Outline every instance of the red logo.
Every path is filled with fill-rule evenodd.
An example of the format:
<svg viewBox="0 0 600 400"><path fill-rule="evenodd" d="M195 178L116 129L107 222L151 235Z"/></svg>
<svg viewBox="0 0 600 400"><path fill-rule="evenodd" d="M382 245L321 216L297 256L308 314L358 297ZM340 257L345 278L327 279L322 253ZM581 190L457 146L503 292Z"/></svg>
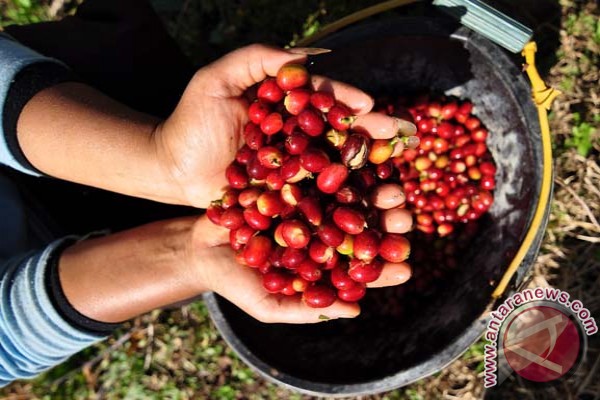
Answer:
<svg viewBox="0 0 600 400"><path fill-rule="evenodd" d="M580 347L580 335L576 324L563 312L551 306L530 306L516 315L507 326L504 334L502 346L507 362L513 370L525 379L536 382L547 382L558 379L568 373L574 365L578 358Z"/></svg>

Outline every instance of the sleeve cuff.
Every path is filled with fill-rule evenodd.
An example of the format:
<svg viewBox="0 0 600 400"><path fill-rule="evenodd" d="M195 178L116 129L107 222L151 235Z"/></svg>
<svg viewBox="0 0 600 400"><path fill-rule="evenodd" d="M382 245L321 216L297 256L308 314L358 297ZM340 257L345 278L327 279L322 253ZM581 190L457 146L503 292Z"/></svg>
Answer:
<svg viewBox="0 0 600 400"><path fill-rule="evenodd" d="M61 64L51 61L41 61L26 66L17 73L7 93L6 98L2 112L2 125L6 147L11 154L15 162L23 168L36 175L40 176L44 174L31 164L23 152L18 142L17 135L17 125L19 117L23 109L29 100L42 90L63 82L72 81L76 80L75 76L71 71Z"/></svg>
<svg viewBox="0 0 600 400"><path fill-rule="evenodd" d="M58 269L59 260L62 253L65 249L76 242L76 240L69 240L62 243L57 247L49 257L45 275L45 285L51 301L53 305L61 317L73 327L85 333L94 335L105 336L111 334L116 329L121 326L121 323L108 323L95 320L88 317L82 314L71 305L65 295L61 284Z"/></svg>
<svg viewBox="0 0 600 400"><path fill-rule="evenodd" d="M24 106L35 94L44 89L62 82L76 80L74 74L63 64L56 60L44 56L16 42L6 35L0 35L0 163L7 165L17 170L31 175L40 176L41 172L31 165L24 155L18 143L16 129L19 116Z"/></svg>

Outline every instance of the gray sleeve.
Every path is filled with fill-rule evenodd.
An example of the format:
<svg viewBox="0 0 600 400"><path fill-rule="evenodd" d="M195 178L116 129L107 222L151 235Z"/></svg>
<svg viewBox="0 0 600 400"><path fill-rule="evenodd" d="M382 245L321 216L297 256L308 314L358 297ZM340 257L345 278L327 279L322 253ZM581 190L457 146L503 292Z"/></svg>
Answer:
<svg viewBox="0 0 600 400"><path fill-rule="evenodd" d="M104 338L105 336L89 333L76 328L61 315L53 302L45 277L49 262L54 252L67 240L72 240L72 238L64 238L53 243L43 250L23 257L13 259L0 265L0 388L15 380L31 378L48 369L64 361L72 355Z"/></svg>

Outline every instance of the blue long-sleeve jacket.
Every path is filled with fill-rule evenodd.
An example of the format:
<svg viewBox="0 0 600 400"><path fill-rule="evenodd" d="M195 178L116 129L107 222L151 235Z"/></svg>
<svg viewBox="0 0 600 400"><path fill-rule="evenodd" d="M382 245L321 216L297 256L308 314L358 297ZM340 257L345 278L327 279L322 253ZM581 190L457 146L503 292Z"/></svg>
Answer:
<svg viewBox="0 0 600 400"><path fill-rule="evenodd" d="M58 254L63 246L74 238L36 238L27 222L27 210L14 183L0 172L0 388L14 380L34 377L41 372L60 363L73 354L105 337L105 330L88 329L68 315L78 315L62 295L56 270ZM20 44L0 32L0 163L23 173L36 176L41 175L24 157L18 146L15 132L6 121L8 112L14 112L14 107L9 107L11 88L14 89L22 71L38 64L52 65L67 70L60 62L42 56ZM15 122L18 116L10 115ZM85 320L84 316L79 315L79 320Z"/></svg>

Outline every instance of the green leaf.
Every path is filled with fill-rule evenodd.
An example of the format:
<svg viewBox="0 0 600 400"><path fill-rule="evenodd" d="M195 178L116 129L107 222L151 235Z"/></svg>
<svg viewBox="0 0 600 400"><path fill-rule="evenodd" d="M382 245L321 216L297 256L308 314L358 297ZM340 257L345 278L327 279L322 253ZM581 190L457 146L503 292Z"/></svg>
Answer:
<svg viewBox="0 0 600 400"><path fill-rule="evenodd" d="M319 315L319 320L328 320L331 318L325 315Z"/></svg>
<svg viewBox="0 0 600 400"><path fill-rule="evenodd" d="M15 0L16 5L22 8L28 9L32 7L32 5L31 0Z"/></svg>
<svg viewBox="0 0 600 400"><path fill-rule="evenodd" d="M220 387L216 390L213 393L213 397L220 400L234 400L236 397L236 390L234 389L230 386L225 385Z"/></svg>
<svg viewBox="0 0 600 400"><path fill-rule="evenodd" d="M574 29L577 19L577 15L575 14L572 14L568 15L564 23L564 26L568 34L573 34Z"/></svg>
<svg viewBox="0 0 600 400"><path fill-rule="evenodd" d="M573 77L569 76L564 76L560 83L560 88L565 92L570 92L573 88L575 84L575 81Z"/></svg>
<svg viewBox="0 0 600 400"><path fill-rule="evenodd" d="M594 131L594 127L590 124L586 122L584 122L575 126L574 125L572 132L573 136L565 141L565 146L569 148L575 148L580 155L586 158L592 148L592 135ZM574 118L575 122L579 120L579 118Z"/></svg>
<svg viewBox="0 0 600 400"><path fill-rule="evenodd" d="M407 389L405 392L406 395L409 400L423 400L423 397L414 389Z"/></svg>

